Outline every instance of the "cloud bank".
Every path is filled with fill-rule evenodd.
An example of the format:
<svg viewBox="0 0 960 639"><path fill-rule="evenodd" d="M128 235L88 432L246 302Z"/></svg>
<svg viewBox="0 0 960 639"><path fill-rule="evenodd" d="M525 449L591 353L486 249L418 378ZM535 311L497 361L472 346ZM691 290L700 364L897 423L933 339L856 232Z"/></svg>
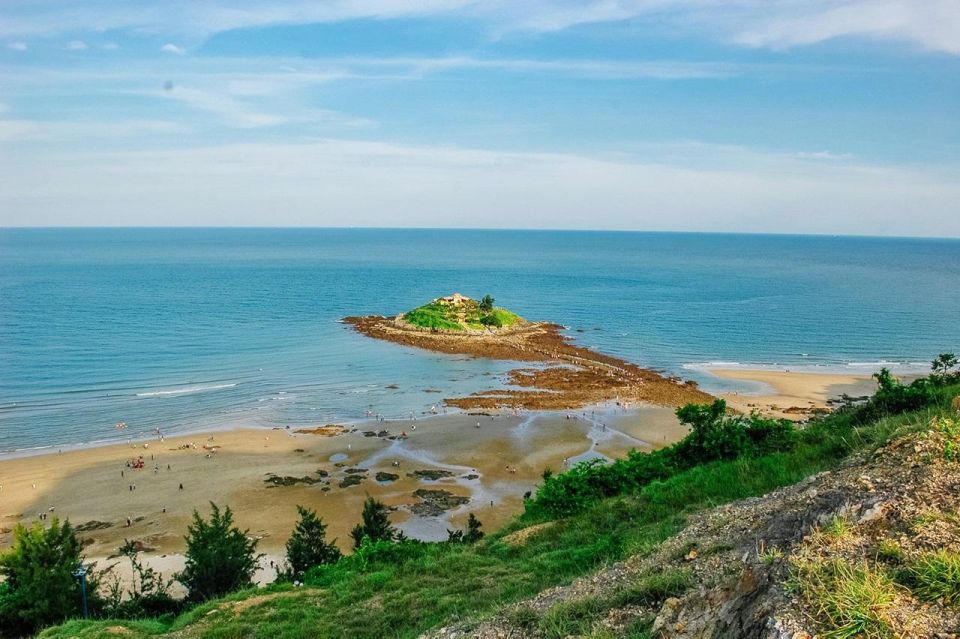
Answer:
<svg viewBox="0 0 960 639"><path fill-rule="evenodd" d="M666 152L651 147L645 157L599 157L552 153L509 153L479 149L399 145L345 140L318 140L301 144L235 144L176 150L90 153L52 162L0 160L0 225L123 225L436 226L441 219L455 227L617 229L960 236L960 218L954 214L960 197L960 170L921 171L875 166L844 160L757 153L733 147L695 145ZM674 156L682 162L666 164L651 157ZM683 156L699 157L696 169Z"/></svg>

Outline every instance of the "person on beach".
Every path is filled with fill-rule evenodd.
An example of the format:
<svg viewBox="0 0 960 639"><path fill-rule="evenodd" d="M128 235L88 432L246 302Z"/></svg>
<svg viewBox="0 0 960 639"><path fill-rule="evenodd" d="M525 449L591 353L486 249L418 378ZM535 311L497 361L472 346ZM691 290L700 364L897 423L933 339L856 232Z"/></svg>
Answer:
<svg viewBox="0 0 960 639"><path fill-rule="evenodd" d="M183 483L180 483L179 486L179 491L183 491L184 489Z"/></svg>

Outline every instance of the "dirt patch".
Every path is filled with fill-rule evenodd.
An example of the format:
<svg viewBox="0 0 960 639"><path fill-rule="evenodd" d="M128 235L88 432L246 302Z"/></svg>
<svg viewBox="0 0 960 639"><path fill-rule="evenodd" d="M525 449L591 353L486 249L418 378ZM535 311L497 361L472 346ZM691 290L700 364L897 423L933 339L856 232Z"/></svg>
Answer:
<svg viewBox="0 0 960 639"><path fill-rule="evenodd" d="M527 527L504 536L501 540L504 544L513 547L523 547L532 537L546 529L551 527L555 524L554 520Z"/></svg>

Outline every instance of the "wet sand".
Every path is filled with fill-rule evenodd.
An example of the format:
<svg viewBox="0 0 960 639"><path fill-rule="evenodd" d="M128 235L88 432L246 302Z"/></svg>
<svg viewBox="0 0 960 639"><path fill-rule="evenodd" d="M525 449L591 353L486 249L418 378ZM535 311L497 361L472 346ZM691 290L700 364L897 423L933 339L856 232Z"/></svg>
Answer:
<svg viewBox="0 0 960 639"><path fill-rule="evenodd" d="M722 378L762 384L764 389L758 392L731 392L720 394L731 407L746 414L755 410L773 416L796 420L806 419L817 410L829 408L828 400L840 398L844 393L853 397L871 395L876 389L876 383L869 374L855 374L821 373L751 369L708 369L708 373Z"/></svg>
<svg viewBox="0 0 960 639"><path fill-rule="evenodd" d="M579 460L597 456L619 457L631 448L647 449L671 443L686 433L668 409L642 406L628 410L612 406L579 413L505 412L493 416L457 414L411 420L362 423L348 426L339 434L313 434L277 429L246 429L180 436L26 457L0 459L0 549L10 546L14 523L31 524L42 511L67 518L80 529L88 558L104 560L115 554L124 539L138 540L147 547L152 564L167 572L182 566L183 537L193 509L208 513L210 501L233 508L236 523L260 540L260 550L277 560L296 519L296 504L316 509L328 525L328 533L346 552L351 548L350 529L358 522L363 500L369 494L395 508L390 520L412 537L429 540L444 539L448 528L462 525L471 511L483 522L485 530L493 531L521 511L524 493L535 490L545 467L557 471ZM435 516L420 516L411 509L419 500L412 493L419 488L441 489L470 501ZM444 476L436 480L409 475L418 470L439 471ZM131 469L124 463L143 455L145 469ZM377 472L399 475L395 481L376 481ZM351 476L361 477L356 485L340 487ZM346 472L360 467L367 472Z"/></svg>

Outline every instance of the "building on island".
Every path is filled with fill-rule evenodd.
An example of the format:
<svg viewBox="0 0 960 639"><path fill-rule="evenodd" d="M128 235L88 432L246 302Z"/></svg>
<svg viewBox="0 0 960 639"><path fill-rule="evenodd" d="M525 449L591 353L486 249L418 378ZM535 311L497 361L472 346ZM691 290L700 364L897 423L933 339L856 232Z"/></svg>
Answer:
<svg viewBox="0 0 960 639"><path fill-rule="evenodd" d="M438 298L434 302L436 303L455 306L459 306L468 301L470 301L470 298L459 293L454 293L450 295Z"/></svg>

